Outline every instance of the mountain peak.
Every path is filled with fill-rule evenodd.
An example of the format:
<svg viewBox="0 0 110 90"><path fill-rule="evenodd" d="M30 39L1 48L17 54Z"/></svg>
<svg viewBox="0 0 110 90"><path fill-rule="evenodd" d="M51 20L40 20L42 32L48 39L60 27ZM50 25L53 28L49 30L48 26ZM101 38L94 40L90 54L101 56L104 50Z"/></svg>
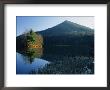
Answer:
<svg viewBox="0 0 110 90"><path fill-rule="evenodd" d="M70 21L66 20L62 23L73 23Z"/></svg>
<svg viewBox="0 0 110 90"><path fill-rule="evenodd" d="M76 23L66 20L63 22L61 23L63 24L72 25L76 25Z"/></svg>
<svg viewBox="0 0 110 90"><path fill-rule="evenodd" d="M94 30L90 28L79 24L68 20L65 20L65 21L60 24L70 25L69 26L69 27L72 26L72 27L76 27L82 29L87 29L91 30L89 29Z"/></svg>
<svg viewBox="0 0 110 90"><path fill-rule="evenodd" d="M66 22L68 22L68 20L63 21Z"/></svg>
<svg viewBox="0 0 110 90"><path fill-rule="evenodd" d="M77 36L75 35L80 36L81 34L84 35L93 35L94 33L94 31L93 30L89 28L78 24L67 20L66 20L61 23L51 28L49 28L45 30L40 32L42 35L47 36L57 36L68 35Z"/></svg>

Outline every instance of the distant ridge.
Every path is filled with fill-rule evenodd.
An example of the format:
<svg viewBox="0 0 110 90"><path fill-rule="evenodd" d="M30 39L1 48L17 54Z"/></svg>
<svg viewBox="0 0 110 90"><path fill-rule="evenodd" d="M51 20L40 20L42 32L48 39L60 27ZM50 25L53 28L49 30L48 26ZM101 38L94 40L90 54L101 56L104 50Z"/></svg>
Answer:
<svg viewBox="0 0 110 90"><path fill-rule="evenodd" d="M76 23L70 22L72 21L65 20L65 21L55 26L42 31L37 32L41 34L44 36L53 36L66 35L73 35L71 34L76 35L82 35L80 34L85 35L93 35L94 34L94 30L88 27L81 25L80 25Z"/></svg>

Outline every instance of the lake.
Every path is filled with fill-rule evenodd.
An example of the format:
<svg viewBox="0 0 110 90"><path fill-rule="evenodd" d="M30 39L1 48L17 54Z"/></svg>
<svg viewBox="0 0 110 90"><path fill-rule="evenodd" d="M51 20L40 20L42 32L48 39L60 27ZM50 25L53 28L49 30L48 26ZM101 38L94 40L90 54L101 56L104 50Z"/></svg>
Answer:
<svg viewBox="0 0 110 90"><path fill-rule="evenodd" d="M75 48L71 46L64 45L62 46L63 45L59 46L45 47L43 49L37 50L31 54L27 55L20 52L17 52L16 55L16 74L94 74L94 57L90 56L88 52L85 53L85 51L82 51L78 50L80 51L75 50Z"/></svg>

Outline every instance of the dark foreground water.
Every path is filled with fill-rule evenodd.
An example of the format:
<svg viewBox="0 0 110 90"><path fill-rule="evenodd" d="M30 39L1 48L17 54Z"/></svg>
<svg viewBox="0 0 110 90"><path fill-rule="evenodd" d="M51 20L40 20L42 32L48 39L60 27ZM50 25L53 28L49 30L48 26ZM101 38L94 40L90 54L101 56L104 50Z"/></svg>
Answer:
<svg viewBox="0 0 110 90"><path fill-rule="evenodd" d="M27 55L19 52L19 54L17 51L16 56L16 74L94 74L94 60L93 56L91 56L87 50L86 49L86 53L85 51L75 50L76 49L70 46L57 46L55 47L51 47L45 48L38 50L37 49L34 51L30 53L32 54Z"/></svg>

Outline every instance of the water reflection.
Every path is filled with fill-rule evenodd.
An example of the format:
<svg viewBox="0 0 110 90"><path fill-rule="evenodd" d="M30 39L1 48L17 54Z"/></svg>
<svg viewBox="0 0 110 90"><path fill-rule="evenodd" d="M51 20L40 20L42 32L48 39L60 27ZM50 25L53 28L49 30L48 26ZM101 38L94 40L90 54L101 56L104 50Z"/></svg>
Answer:
<svg viewBox="0 0 110 90"><path fill-rule="evenodd" d="M32 49L31 47L30 49L24 50L20 51L22 50L18 51L17 52L21 54L22 54L22 55L24 59L22 59L26 62L31 63L36 59L34 58L41 58L43 54L43 48L34 49L36 48Z"/></svg>
<svg viewBox="0 0 110 90"><path fill-rule="evenodd" d="M24 51L19 51L17 54L17 72L15 73L20 74L94 74L94 57L92 56L91 55L88 51L89 50L83 51L75 51L75 48L71 46L67 47L67 46L62 47L58 46L51 47L47 46L49 47L45 47L42 49L33 49L26 51L22 50Z"/></svg>
<svg viewBox="0 0 110 90"><path fill-rule="evenodd" d="M37 71L39 68L43 68L46 64L49 64L49 62L42 59L36 58L32 61L35 61L31 63L31 64L26 62L26 60L29 61L26 59L25 59L23 55L18 53L16 53L17 57L16 68L17 69L16 72L18 74L28 74L35 70ZM25 60L25 61L24 62L24 60Z"/></svg>
<svg viewBox="0 0 110 90"><path fill-rule="evenodd" d="M38 69L39 69L43 68L45 65L51 63L45 60L41 59L40 59L43 53L43 49L41 48L38 49L31 49L19 51L16 53L17 58L15 59L17 59L16 66L16 73L19 74L30 74L34 72L32 71L36 71L37 73Z"/></svg>

